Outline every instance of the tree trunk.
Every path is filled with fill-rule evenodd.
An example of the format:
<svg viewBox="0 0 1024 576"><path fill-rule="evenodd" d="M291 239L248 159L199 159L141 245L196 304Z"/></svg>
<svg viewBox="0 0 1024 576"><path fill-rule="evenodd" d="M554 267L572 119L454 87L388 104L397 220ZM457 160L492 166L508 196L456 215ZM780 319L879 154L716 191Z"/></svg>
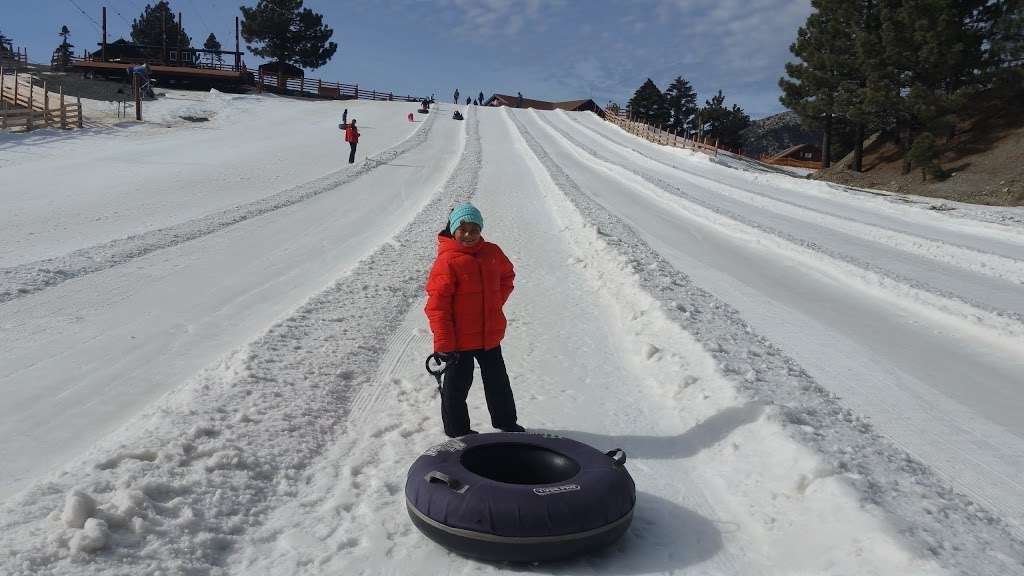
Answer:
<svg viewBox="0 0 1024 576"><path fill-rule="evenodd" d="M823 168L829 168L831 165L831 142L832 120L832 114L828 113L825 117L825 125L823 134L822 149L822 164Z"/></svg>
<svg viewBox="0 0 1024 576"><path fill-rule="evenodd" d="M907 124L901 147L903 154L902 174L906 175L911 172L912 166L909 152L912 144L913 136L913 129Z"/></svg>
<svg viewBox="0 0 1024 576"><path fill-rule="evenodd" d="M863 147L865 135L865 126L861 121L857 126L856 140L855 145L853 163L851 168L855 172L862 172L863 156Z"/></svg>

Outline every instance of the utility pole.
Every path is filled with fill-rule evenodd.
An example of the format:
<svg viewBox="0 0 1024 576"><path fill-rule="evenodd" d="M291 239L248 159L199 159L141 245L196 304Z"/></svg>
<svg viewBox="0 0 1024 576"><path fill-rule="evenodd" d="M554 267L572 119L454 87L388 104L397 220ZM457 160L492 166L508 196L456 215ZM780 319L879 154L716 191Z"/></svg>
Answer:
<svg viewBox="0 0 1024 576"><path fill-rule="evenodd" d="M101 56L101 60L105 62L106 60L107 34L107 14L105 5L102 9L102 35Z"/></svg>

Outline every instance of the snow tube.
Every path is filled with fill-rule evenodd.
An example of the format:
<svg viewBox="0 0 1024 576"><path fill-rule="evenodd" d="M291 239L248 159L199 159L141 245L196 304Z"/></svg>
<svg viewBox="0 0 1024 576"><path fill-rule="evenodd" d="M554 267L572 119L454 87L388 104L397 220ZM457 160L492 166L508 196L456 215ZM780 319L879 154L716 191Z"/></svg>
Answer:
<svg viewBox="0 0 1024 576"><path fill-rule="evenodd" d="M630 525L635 501L635 485L625 466L625 453L618 449L606 453L571 439L550 435L515 433L490 433L464 436L427 449L410 467L405 488L408 512L414 524L429 538L459 554L491 561L536 562L562 559L602 548L617 540Z"/></svg>

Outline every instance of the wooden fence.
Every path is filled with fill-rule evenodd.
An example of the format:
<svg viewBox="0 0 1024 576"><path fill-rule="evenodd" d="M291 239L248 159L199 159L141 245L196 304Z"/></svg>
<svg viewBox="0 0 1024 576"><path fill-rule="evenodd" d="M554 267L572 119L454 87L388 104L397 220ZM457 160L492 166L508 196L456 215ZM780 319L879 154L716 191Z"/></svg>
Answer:
<svg viewBox="0 0 1024 576"><path fill-rule="evenodd" d="M4 129L12 127L23 127L29 131L38 127L58 126L62 128L82 127L83 123L81 101L78 97L74 103L67 102L61 86L57 93L49 92L46 81L40 82L31 75L23 74L0 67L0 113L3 117L0 123Z"/></svg>
<svg viewBox="0 0 1024 576"><path fill-rule="evenodd" d="M688 148L716 157L718 152L718 145L717 138L713 140L709 137L697 138L690 138L669 132L660 127L655 127L637 120L622 112L616 112L612 110L606 110L605 119L617 125L624 130L632 134L639 136L657 144L683 148Z"/></svg>
<svg viewBox="0 0 1024 576"><path fill-rule="evenodd" d="M781 158L769 156L762 156L759 160L765 164L785 166L796 167L817 170L821 170L823 166L822 161L815 161L801 160L789 158Z"/></svg>
<svg viewBox="0 0 1024 576"><path fill-rule="evenodd" d="M421 102L424 98L408 95L396 95L392 92L386 92L361 88L356 84L349 84L326 81L321 79L300 77L292 77L275 74L268 74L258 71L255 76L257 91L285 92L331 99L363 99L383 101Z"/></svg>
<svg viewBox="0 0 1024 576"><path fill-rule="evenodd" d="M28 64L27 49L21 48L14 48L8 45L5 50L0 50L0 66L16 68L25 68Z"/></svg>

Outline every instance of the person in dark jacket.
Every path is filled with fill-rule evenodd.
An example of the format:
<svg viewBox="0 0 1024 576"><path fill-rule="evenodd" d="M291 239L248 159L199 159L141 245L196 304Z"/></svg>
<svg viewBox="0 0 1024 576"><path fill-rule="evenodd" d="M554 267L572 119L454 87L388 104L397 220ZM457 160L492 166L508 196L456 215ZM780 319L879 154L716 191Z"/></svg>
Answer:
<svg viewBox="0 0 1024 576"><path fill-rule="evenodd" d="M456 206L450 214L448 223L438 236L438 253L426 283L428 297L425 309L434 338L434 351L443 354L447 366L442 387L442 418L445 434L452 438L472 433L466 400L473 380L474 360L479 364L491 423L495 428L508 432L525 432L524 428L518 424L514 398L503 358L500 344L505 334L506 320L502 309L513 290L515 275L513 265L497 245L484 240L481 235L483 219L478 209L468 202Z"/></svg>
<svg viewBox="0 0 1024 576"><path fill-rule="evenodd" d="M457 105L459 102L459 91L457 88L454 92L454 97L453 99L455 104Z"/></svg>
<svg viewBox="0 0 1024 576"><path fill-rule="evenodd" d="M517 92L517 103L516 107L518 108L522 108L523 106L523 97L521 93L522 92Z"/></svg>
<svg viewBox="0 0 1024 576"><path fill-rule="evenodd" d="M480 105L484 105L485 102L483 92L482 94L482 90L478 95L478 101Z"/></svg>
<svg viewBox="0 0 1024 576"><path fill-rule="evenodd" d="M360 134L356 125L356 121L354 118L347 126L345 132L345 141L350 144L349 164L354 163L357 146Z"/></svg>

